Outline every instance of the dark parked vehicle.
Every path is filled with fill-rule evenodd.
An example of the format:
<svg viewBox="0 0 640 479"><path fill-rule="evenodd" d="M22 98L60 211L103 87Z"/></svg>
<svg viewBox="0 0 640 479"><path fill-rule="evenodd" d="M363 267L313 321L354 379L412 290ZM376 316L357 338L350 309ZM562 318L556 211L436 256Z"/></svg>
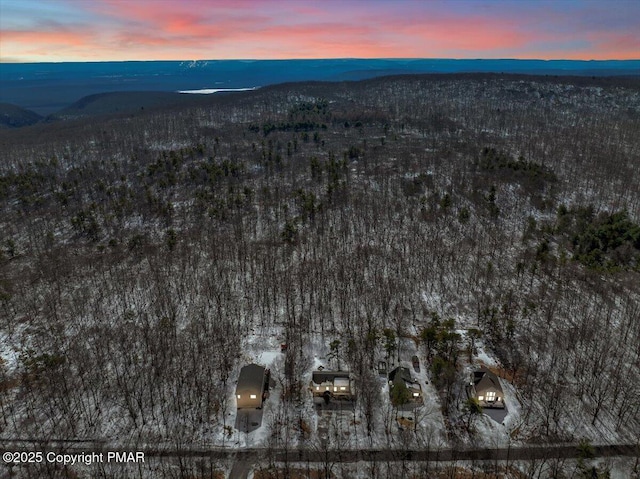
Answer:
<svg viewBox="0 0 640 479"><path fill-rule="evenodd" d="M415 371L415 372L419 373L420 371L420 364L419 359L417 356L413 356L412 359L412 364Z"/></svg>

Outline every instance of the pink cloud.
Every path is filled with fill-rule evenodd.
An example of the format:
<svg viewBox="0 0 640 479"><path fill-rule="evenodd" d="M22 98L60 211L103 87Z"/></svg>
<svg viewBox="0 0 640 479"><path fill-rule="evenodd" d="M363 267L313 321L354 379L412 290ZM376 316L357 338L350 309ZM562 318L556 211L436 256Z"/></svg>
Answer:
<svg viewBox="0 0 640 479"><path fill-rule="evenodd" d="M638 59L640 56L640 33L608 32L606 33L592 35L591 39L595 47L594 50L600 59L610 58L625 59Z"/></svg>
<svg viewBox="0 0 640 479"><path fill-rule="evenodd" d="M618 32L610 25L620 21L618 15L599 29L597 22L583 18L590 10L578 12L563 10L562 4L551 4L545 10L525 1L510 4L455 2L354 2L344 1L306 2L255 0L223 0L214 2L201 0L96 0L75 3L86 23L77 29L55 23L48 24L44 30L37 22L32 28L6 30L2 32L3 54L13 57L30 49L45 51L48 45L57 44L60 54L84 58L99 54L102 59L288 58L368 57L541 58L639 58L634 49L640 42L638 34L628 29Z"/></svg>

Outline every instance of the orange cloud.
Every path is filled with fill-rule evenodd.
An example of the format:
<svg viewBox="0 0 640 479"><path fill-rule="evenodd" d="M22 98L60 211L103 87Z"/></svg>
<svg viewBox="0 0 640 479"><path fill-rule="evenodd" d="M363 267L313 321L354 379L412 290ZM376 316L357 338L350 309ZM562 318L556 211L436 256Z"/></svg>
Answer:
<svg viewBox="0 0 640 479"><path fill-rule="evenodd" d="M29 27L2 29L2 55L10 58L27 57L30 51L46 52L48 47L55 44L55 54L68 60L100 57L107 60L270 58L391 57L509 58L638 58L637 46L640 40L623 14L607 15L605 10L581 6L569 8L560 3L547 4L544 9L534 2L497 3L490 0L477 2L349 1L304 2L257 0L223 0L214 2L202 0L93 0L67 4L77 9L73 25L65 24L64 18L39 18ZM607 18L600 22L592 19L595 15ZM49 0L52 5L61 0Z"/></svg>
<svg viewBox="0 0 640 479"><path fill-rule="evenodd" d="M65 46L79 47L87 44L91 42L91 35L86 33L66 31L32 31L10 30L3 30L0 34L0 40L3 44L7 43L11 43L19 45L49 45L58 47Z"/></svg>

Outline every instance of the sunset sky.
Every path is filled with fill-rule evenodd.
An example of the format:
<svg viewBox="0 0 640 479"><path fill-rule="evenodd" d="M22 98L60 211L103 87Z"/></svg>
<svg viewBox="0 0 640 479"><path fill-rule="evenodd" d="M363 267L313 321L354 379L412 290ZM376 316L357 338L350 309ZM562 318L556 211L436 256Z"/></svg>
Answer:
<svg viewBox="0 0 640 479"><path fill-rule="evenodd" d="M320 1L260 0L0 0L0 60L5 62L230 59L340 58L526 58L549 59L640 59L640 0L597 1L581 0L494 1L474 0L326 0Z"/></svg>

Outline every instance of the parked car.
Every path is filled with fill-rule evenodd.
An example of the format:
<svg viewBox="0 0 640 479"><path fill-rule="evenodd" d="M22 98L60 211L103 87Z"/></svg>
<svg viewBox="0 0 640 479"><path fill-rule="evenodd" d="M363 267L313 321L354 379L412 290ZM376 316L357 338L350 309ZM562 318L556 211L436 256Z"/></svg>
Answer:
<svg viewBox="0 0 640 479"><path fill-rule="evenodd" d="M420 371L420 364L419 359L417 356L413 356L412 359L412 364L415 371L415 372L419 373Z"/></svg>

